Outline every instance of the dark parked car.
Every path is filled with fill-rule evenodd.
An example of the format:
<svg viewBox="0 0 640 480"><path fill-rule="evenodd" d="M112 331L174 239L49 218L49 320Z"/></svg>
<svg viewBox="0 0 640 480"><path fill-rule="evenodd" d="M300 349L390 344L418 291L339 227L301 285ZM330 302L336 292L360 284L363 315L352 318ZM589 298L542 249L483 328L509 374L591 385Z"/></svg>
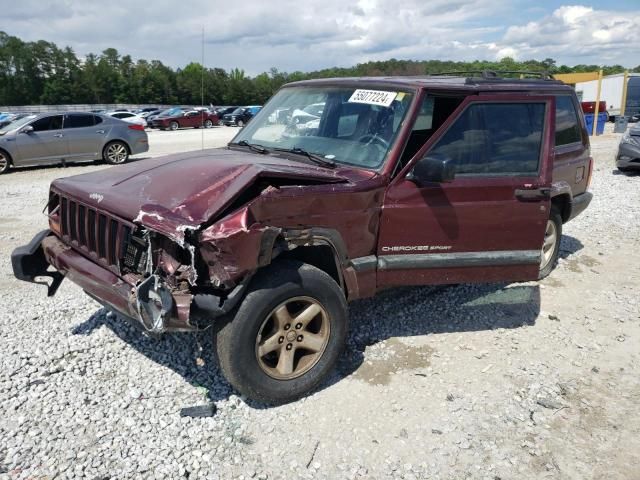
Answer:
<svg viewBox="0 0 640 480"><path fill-rule="evenodd" d="M151 113L145 117L145 121L146 120L149 127L152 127L153 120L165 116L169 116L174 115L180 112L184 113L187 109L180 107L171 107L171 108L159 110Z"/></svg>
<svg viewBox="0 0 640 480"><path fill-rule="evenodd" d="M125 163L131 155L146 152L149 148L147 135L142 126L125 122L105 115L69 112L71 113L28 115L0 129L0 173L4 173L11 167L54 164L64 161L69 162L91 161L102 158L106 162L113 164Z"/></svg>
<svg viewBox="0 0 640 480"><path fill-rule="evenodd" d="M238 106L223 106L221 107L217 107L213 109L213 111L219 118L218 126L219 125L220 126L224 125L223 118L225 115L233 113L233 112L239 108Z"/></svg>
<svg viewBox="0 0 640 480"><path fill-rule="evenodd" d="M156 112L161 110L157 107L146 107L138 109L133 113L141 114L144 113Z"/></svg>
<svg viewBox="0 0 640 480"><path fill-rule="evenodd" d="M225 149L214 149L147 160L130 166L54 180L47 200L50 227L11 255L16 278L30 281L43 274L53 277L48 293L53 294L63 278L68 278L109 309L136 321L150 332L200 331L215 325L218 362L229 383L249 398L271 403L287 402L306 394L321 382L334 367L347 338L348 303L395 286L464 283L530 281L549 275L557 260L563 224L584 211L593 196L587 191L592 169L588 136L575 92L559 81L495 78L495 74L478 77L423 77L328 79L293 83L283 87ZM314 134L283 136L286 126L268 121L274 111L325 103ZM94 229L97 215L104 219L105 228ZM85 227L97 236L84 237Z"/></svg>
<svg viewBox="0 0 640 480"><path fill-rule="evenodd" d="M205 109L199 110L191 110L185 111L180 109L175 110L154 118L151 122L151 127L166 130L176 130L180 128L210 128L215 125L218 125L219 117Z"/></svg>
<svg viewBox="0 0 640 480"><path fill-rule="evenodd" d="M640 172L640 126L636 125L629 129L623 136L620 142L616 159L616 165L619 170L624 172L636 170Z"/></svg>
<svg viewBox="0 0 640 480"><path fill-rule="evenodd" d="M222 118L223 124L227 126L235 126L242 127L246 124L259 112L262 107L260 106L248 106L244 107L240 107L235 110L231 113L225 114Z"/></svg>

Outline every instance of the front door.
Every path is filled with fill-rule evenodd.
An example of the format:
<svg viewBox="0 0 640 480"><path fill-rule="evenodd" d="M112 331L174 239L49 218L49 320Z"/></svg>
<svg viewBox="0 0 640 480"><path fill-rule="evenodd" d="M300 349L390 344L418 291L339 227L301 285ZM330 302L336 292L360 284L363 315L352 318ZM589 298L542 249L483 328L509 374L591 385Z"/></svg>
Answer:
<svg viewBox="0 0 640 480"><path fill-rule="evenodd" d="M546 223L549 216L552 166L551 151L552 146L554 101L552 97L503 95L468 97L391 183L387 191L382 212L378 251L378 286L529 280L537 278ZM449 183L436 183L420 186L411 179L411 168L416 161L427 156L446 158L455 165L455 179Z"/></svg>
<svg viewBox="0 0 640 480"><path fill-rule="evenodd" d="M50 115L36 120L28 124L34 129L29 132L19 133L16 137L16 143L19 154L19 159L15 161L17 165L36 165L56 162L66 157L68 153L67 144L62 128L63 122L63 115Z"/></svg>
<svg viewBox="0 0 640 480"><path fill-rule="evenodd" d="M199 127L201 122L201 116L202 116L199 112L191 111L186 113L184 117L180 124L184 127Z"/></svg>

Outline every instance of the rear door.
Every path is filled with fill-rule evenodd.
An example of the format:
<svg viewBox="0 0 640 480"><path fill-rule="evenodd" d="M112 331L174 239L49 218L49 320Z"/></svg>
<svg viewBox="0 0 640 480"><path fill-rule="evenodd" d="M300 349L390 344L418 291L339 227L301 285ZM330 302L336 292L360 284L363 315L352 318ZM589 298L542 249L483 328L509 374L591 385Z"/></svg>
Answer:
<svg viewBox="0 0 640 480"><path fill-rule="evenodd" d="M68 155L68 150L67 143L64 137L63 128L63 115L50 115L37 119L29 124L34 130L28 133L19 133L16 137L16 143L19 154L19 159L15 160L17 165L34 165L52 163L59 161Z"/></svg>
<svg viewBox="0 0 640 480"><path fill-rule="evenodd" d="M91 160L99 157L100 148L105 131L95 125L95 117L91 114L75 113L65 114L63 128L64 136L68 145L69 154L68 160Z"/></svg>
<svg viewBox="0 0 640 480"><path fill-rule="evenodd" d="M554 98L539 96L492 95L468 97L424 146L388 188L383 207L378 248L378 287L397 285L528 280L538 277L541 249L550 206L552 139L554 132ZM411 168L418 159L432 155L449 158L455 165L456 175L454 182L419 186L411 179Z"/></svg>

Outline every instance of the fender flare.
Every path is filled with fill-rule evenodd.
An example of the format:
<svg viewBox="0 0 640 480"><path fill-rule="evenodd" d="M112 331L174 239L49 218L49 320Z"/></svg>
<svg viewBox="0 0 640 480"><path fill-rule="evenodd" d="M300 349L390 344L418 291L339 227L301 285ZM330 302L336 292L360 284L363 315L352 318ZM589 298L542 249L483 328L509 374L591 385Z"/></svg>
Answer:
<svg viewBox="0 0 640 480"><path fill-rule="evenodd" d="M286 244L287 250L292 250L301 246L329 246L332 251L338 274L340 287L346 292L348 287L345 283L344 269L349 266L349 259L346 245L341 235L337 230L320 227L313 227L305 229L289 229L283 230L281 237Z"/></svg>

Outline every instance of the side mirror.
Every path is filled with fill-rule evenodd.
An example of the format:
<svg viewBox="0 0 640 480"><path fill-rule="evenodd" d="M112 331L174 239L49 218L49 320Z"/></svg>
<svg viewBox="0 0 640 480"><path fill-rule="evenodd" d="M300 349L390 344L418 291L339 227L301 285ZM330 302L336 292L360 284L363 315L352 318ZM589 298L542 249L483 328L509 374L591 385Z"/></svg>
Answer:
<svg viewBox="0 0 640 480"><path fill-rule="evenodd" d="M430 154L418 161L413 168L410 179L420 186L424 186L430 183L448 183L453 181L455 177L455 167L452 160L447 156L440 154Z"/></svg>
<svg viewBox="0 0 640 480"><path fill-rule="evenodd" d="M29 134L33 132L34 130L34 128L30 125L26 125L28 126L23 127L20 132L21 133Z"/></svg>

